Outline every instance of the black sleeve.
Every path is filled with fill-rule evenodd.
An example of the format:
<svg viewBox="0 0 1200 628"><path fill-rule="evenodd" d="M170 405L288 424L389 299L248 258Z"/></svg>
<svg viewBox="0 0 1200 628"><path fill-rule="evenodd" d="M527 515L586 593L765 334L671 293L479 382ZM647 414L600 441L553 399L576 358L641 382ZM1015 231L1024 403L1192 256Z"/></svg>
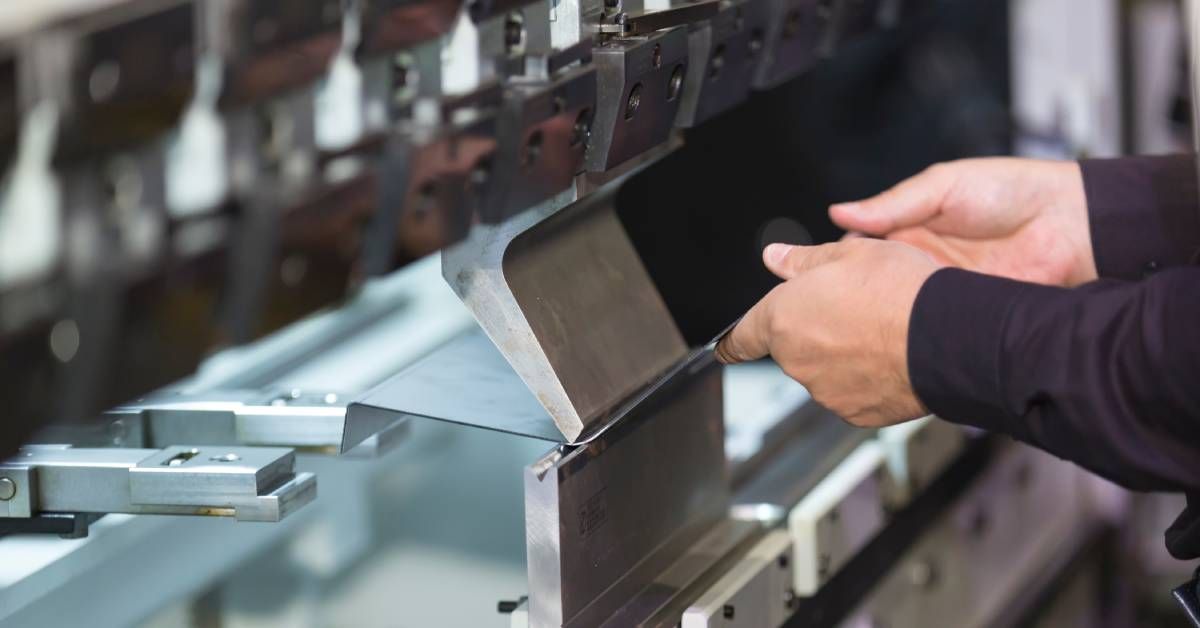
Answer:
<svg viewBox="0 0 1200 628"><path fill-rule="evenodd" d="M930 277L918 295L910 322L908 356L910 374L916 394L932 412L946 419L1012 435L1128 487L1140 490L1200 491L1200 268L1165 270L1142 282L1099 281L1073 290L1023 283L955 269L942 269Z"/></svg>
<svg viewBox="0 0 1200 628"><path fill-rule="evenodd" d="M1094 257L1100 277L1137 280L1158 269L1192 263L1200 249L1200 194L1198 190L1195 158L1189 154L1172 156L1087 160L1080 162L1087 202Z"/></svg>

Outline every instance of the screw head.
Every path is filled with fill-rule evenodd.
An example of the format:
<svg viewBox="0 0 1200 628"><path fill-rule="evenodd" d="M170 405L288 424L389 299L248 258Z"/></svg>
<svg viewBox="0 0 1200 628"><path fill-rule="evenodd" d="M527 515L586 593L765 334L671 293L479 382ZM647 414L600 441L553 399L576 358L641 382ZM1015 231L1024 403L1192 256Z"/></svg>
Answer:
<svg viewBox="0 0 1200 628"><path fill-rule="evenodd" d="M629 93L627 98L627 102L624 115L625 119L632 119L640 106L641 98L641 92L642 88L640 83L636 83Z"/></svg>
<svg viewBox="0 0 1200 628"><path fill-rule="evenodd" d="M15 482L9 478L5 477L0 477L0 501L8 501L15 497L17 490L17 486Z"/></svg>

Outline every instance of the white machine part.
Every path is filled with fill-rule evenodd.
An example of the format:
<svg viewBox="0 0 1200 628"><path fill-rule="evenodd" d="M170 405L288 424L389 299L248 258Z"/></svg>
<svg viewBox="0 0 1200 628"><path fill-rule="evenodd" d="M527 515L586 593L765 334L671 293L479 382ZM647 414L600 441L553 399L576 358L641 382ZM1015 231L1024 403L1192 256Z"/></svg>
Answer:
<svg viewBox="0 0 1200 628"><path fill-rule="evenodd" d="M702 594L683 614L681 628L774 628L782 625L790 615L796 599L792 586L793 577L791 556L792 550L791 538L785 530L775 530L762 539L739 561L734 565L710 588Z"/></svg>
<svg viewBox="0 0 1200 628"><path fill-rule="evenodd" d="M1045 561L1065 544L1085 538L1089 503L1082 485L1086 473L1067 463L1021 445L1013 445L994 463L967 498L958 503L924 534L854 615L842 624L845 628L954 626L964 628L983 626L1011 599L1014 591L1053 574L1054 568Z"/></svg>
<svg viewBox="0 0 1200 628"><path fill-rule="evenodd" d="M788 521L794 547L794 593L803 597L811 596L848 560L866 544L885 525L881 487L884 475L885 459L883 448L877 442L866 442L861 445L811 491L789 514Z"/></svg>
<svg viewBox="0 0 1200 628"><path fill-rule="evenodd" d="M905 505L934 479L965 448L966 436L962 428L931 416L880 429L877 438L885 452L888 472L883 483L883 497L888 509L895 510Z"/></svg>

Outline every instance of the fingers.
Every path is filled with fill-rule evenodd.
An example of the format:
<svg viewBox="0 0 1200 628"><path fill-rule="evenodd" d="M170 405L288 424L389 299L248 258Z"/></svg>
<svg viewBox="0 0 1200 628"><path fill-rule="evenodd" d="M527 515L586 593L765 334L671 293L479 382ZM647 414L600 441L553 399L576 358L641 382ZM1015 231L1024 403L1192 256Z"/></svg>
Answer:
<svg viewBox="0 0 1200 628"><path fill-rule="evenodd" d="M952 182L952 174L946 166L940 165L929 168L874 197L861 201L831 205L829 212L834 223L848 231L856 231L871 235L882 236L900 228L921 224L936 216Z"/></svg>
<svg viewBox="0 0 1200 628"><path fill-rule="evenodd" d="M719 341L715 349L716 358L723 364L734 364L758 359L769 355L768 336L768 319L766 302L771 296L770 294L750 309L734 328Z"/></svg>
<svg viewBox="0 0 1200 628"><path fill-rule="evenodd" d="M833 260L839 255L844 244L827 244L816 246L796 246L776 243L768 245L763 252L763 261L767 268L781 279L788 280L807 270L811 269Z"/></svg>

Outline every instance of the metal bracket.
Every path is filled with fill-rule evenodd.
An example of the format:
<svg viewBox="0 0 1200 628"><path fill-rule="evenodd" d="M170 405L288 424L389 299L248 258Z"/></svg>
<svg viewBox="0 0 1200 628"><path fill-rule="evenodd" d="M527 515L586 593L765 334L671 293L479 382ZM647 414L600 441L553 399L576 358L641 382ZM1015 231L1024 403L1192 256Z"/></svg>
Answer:
<svg viewBox="0 0 1200 628"><path fill-rule="evenodd" d="M0 515L11 518L28 518L50 513L106 513L229 516L241 521L277 522L316 497L316 480L314 474L294 472L294 451L278 448L171 447L164 449L78 449L67 446L30 446L0 465L0 483L9 488L0 493Z"/></svg>
<svg viewBox="0 0 1200 628"><path fill-rule="evenodd" d="M69 443L78 447L133 447L160 448L186 443L193 445L239 447L269 446L295 448L311 453L334 454L349 453L342 448L348 423L347 406L353 396L335 392L294 389L284 391L219 389L198 393L163 393L112 409L104 415L104 421L49 428L38 435L40 442ZM394 417L357 438L355 453L370 457L386 453L401 441L407 429L407 422Z"/></svg>
<svg viewBox="0 0 1200 628"><path fill-rule="evenodd" d="M279 446L311 448L320 450L340 448L345 421L347 399L338 393L295 390L286 391L221 390L195 394L170 393L151 397L109 411L105 417L124 422L128 432L132 424L140 424L144 440L139 443L124 442L114 444L163 447L185 443L233 446Z"/></svg>

